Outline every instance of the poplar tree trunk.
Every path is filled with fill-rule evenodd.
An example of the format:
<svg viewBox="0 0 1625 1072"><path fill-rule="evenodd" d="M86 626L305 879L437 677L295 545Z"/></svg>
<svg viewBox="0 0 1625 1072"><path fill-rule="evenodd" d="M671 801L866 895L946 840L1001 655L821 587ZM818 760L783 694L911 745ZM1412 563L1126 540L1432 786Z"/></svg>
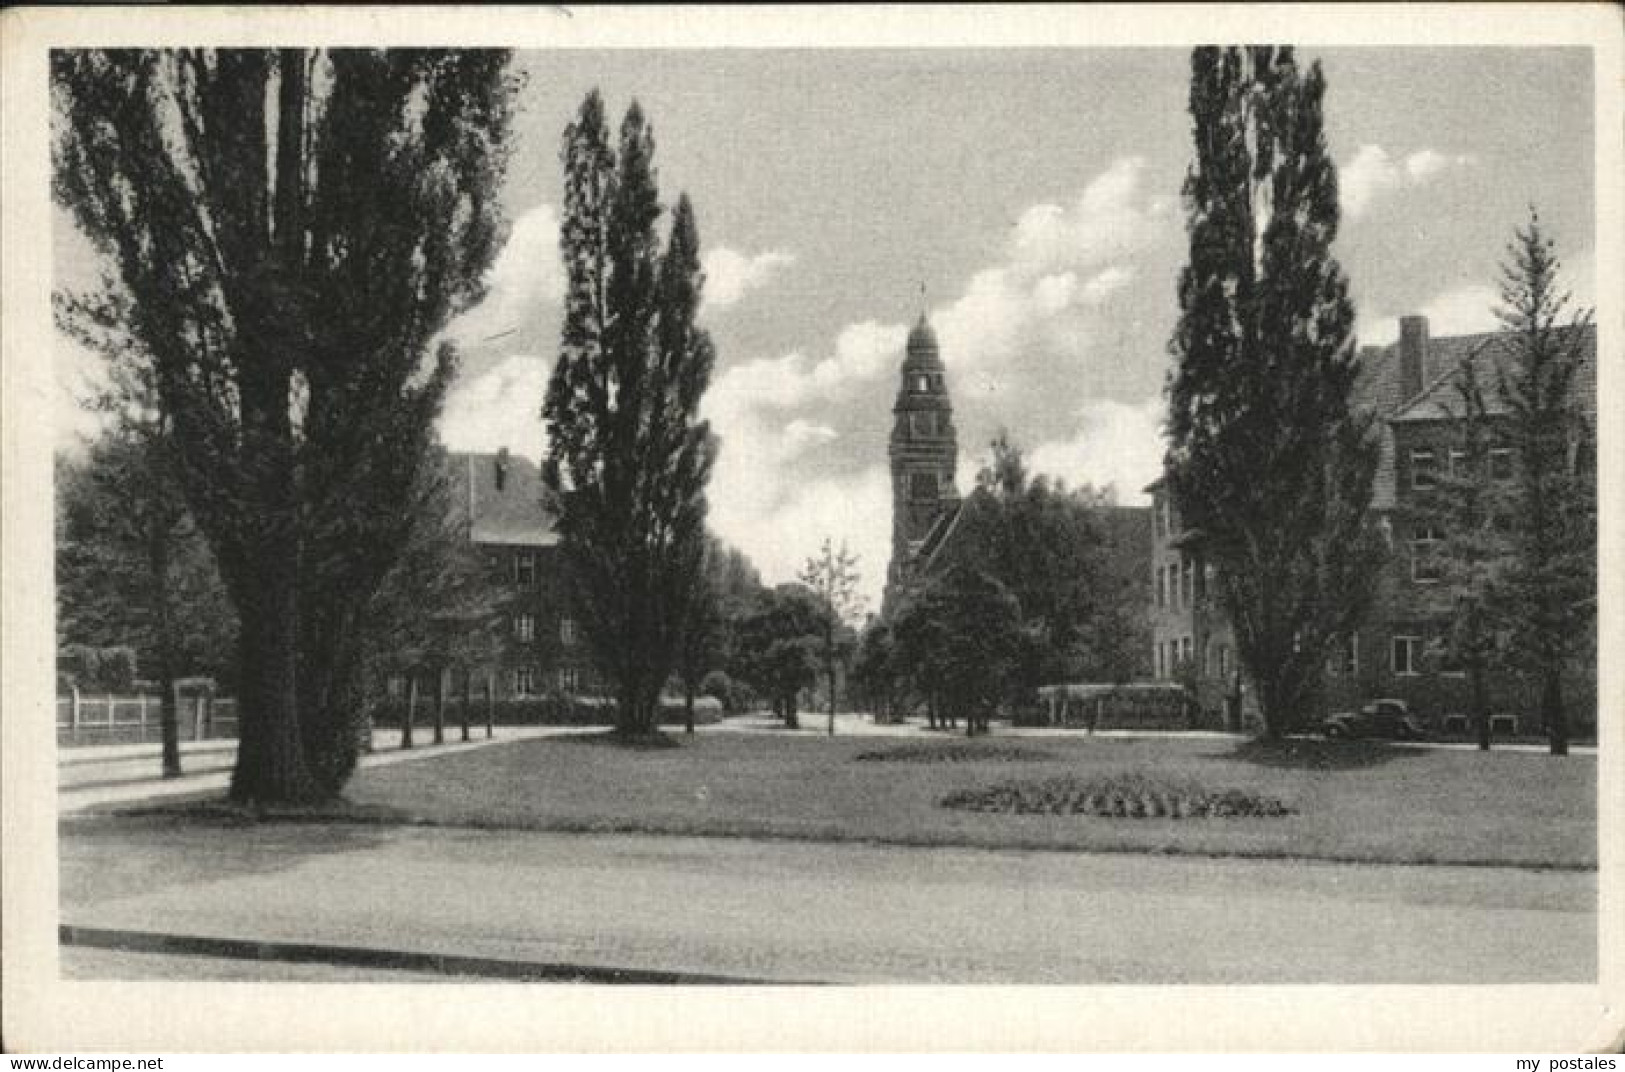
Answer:
<svg viewBox="0 0 1625 1072"><path fill-rule="evenodd" d="M414 745L413 733L415 717L415 711L418 699L418 676L415 671L408 674L408 700L403 719L401 749L412 749Z"/></svg>
<svg viewBox="0 0 1625 1072"><path fill-rule="evenodd" d="M162 774L164 778L176 778L182 775L175 677L174 629L168 588L170 548L169 535L164 518L154 521L150 535L150 564L153 606L156 621L157 677L161 692L160 711Z"/></svg>
<svg viewBox="0 0 1625 1072"><path fill-rule="evenodd" d="M443 744L445 739L445 711L447 696L446 677L445 672L443 668L436 670L436 699L434 711L433 738L433 743L437 745Z"/></svg>
<svg viewBox="0 0 1625 1072"><path fill-rule="evenodd" d="M1542 717L1547 727L1551 755L1567 755L1569 751L1569 736L1566 713L1563 703L1560 671L1549 669L1543 672L1542 705Z"/></svg>

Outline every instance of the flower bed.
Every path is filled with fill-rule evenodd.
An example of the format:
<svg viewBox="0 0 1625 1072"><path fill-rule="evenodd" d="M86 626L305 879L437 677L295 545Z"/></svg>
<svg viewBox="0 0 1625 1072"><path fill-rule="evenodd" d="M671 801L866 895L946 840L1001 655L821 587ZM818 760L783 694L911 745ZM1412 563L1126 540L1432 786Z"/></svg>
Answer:
<svg viewBox="0 0 1625 1072"><path fill-rule="evenodd" d="M1038 780L1011 779L982 788L956 791L941 799L940 806L953 809L1010 814L1070 814L1117 818L1189 818L1282 817L1295 811L1279 799L1238 789L1211 790L1197 783L1131 774L1086 779L1071 775Z"/></svg>

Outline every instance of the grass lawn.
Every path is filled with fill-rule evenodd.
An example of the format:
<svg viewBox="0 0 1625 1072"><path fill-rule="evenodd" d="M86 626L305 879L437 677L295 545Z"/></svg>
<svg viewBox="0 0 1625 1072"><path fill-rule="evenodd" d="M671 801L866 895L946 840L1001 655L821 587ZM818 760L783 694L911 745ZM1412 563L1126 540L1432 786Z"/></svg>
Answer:
<svg viewBox="0 0 1625 1072"><path fill-rule="evenodd" d="M568 831L773 837L905 844L1294 857L1373 862L1490 864L1592 869L1596 867L1595 757L1432 750L1363 742L1293 741L1278 745L1220 739L1010 738L933 742L954 752L950 763L919 754L919 742L880 739L704 734L663 749L625 749L600 736L534 739L427 761L374 768L358 773L347 796L364 811L413 822ZM1061 776L1086 779L1140 776L1277 797L1293 814L1267 817L1119 818L1070 814L1005 814L941 808L943 797L1013 779L1041 781Z"/></svg>

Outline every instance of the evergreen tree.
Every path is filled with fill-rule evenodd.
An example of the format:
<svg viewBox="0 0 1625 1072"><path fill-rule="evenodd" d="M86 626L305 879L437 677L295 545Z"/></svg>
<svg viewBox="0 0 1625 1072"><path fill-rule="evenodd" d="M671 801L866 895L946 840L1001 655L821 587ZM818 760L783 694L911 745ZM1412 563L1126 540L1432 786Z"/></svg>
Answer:
<svg viewBox="0 0 1625 1072"><path fill-rule="evenodd" d="M70 304L70 315L116 320L149 358L160 405L172 422L186 500L214 553L238 617L240 740L230 793L244 803L301 801L336 796L354 768L360 715L361 615L408 539L412 516L406 509L456 356L431 342L455 313L476 299L500 237L495 192L504 167L514 83L501 50L179 50L56 50L51 57L52 87L60 118L54 156L55 193L112 266L110 292Z"/></svg>
<svg viewBox="0 0 1625 1072"><path fill-rule="evenodd" d="M565 196L560 238L568 282L561 345L543 407L551 445L543 476L559 507L561 540L596 663L618 692L617 732L626 738L655 732L661 690L675 665L704 558L705 491L716 453L715 438L697 412L715 360L710 338L696 323L703 281L694 213L686 195L678 200L664 253L655 230L661 212L653 164L654 138L636 102L621 126L618 151L610 148L601 97L594 90L564 134Z"/></svg>
<svg viewBox="0 0 1625 1072"><path fill-rule="evenodd" d="M1562 677L1570 659L1594 638L1596 606L1596 522L1595 431L1576 383L1582 364L1591 314L1587 309L1565 316L1572 296L1561 287L1556 252L1533 211L1528 226L1517 230L1504 263L1499 317L1513 338L1514 356L1500 371L1498 393L1509 414L1509 434L1517 459L1517 485L1512 517L1512 561L1505 581L1514 661L1539 684L1542 716L1553 755L1567 754L1569 742L1568 716L1563 704Z"/></svg>
<svg viewBox="0 0 1625 1072"><path fill-rule="evenodd" d="M1509 505L1491 471L1491 448L1495 431L1478 371L1478 353L1464 359L1454 374L1455 403L1448 411L1456 433L1449 466L1435 476L1435 489L1419 497L1409 514L1412 526L1429 526L1439 537L1430 567L1452 599L1439 654L1443 664L1462 670L1468 677L1473 721L1480 750L1489 750L1492 741L1487 675L1500 662L1500 585L1510 549L1503 527Z"/></svg>
<svg viewBox="0 0 1625 1072"><path fill-rule="evenodd" d="M1269 735L1280 735L1304 716L1335 637L1353 630L1367 610L1383 546L1367 516L1378 452L1369 420L1351 414L1350 399L1357 370L1347 283L1331 251L1339 221L1336 172L1326 148L1322 116L1325 83L1318 63L1301 72L1290 47L1200 47L1193 52L1190 97L1196 155L1184 186L1191 257L1179 280L1180 319L1169 348L1177 361L1169 381L1167 480L1185 525L1200 534L1201 552L1218 570L1218 594L1235 630L1240 658L1254 681Z"/></svg>
<svg viewBox="0 0 1625 1072"><path fill-rule="evenodd" d="M807 560L797 580L815 593L823 606L822 644L820 654L826 678L828 711L827 733L833 737L840 668L852 649L852 622L861 613L862 603L856 589L860 581L857 556L850 553L844 543L838 551L826 536L818 555Z"/></svg>

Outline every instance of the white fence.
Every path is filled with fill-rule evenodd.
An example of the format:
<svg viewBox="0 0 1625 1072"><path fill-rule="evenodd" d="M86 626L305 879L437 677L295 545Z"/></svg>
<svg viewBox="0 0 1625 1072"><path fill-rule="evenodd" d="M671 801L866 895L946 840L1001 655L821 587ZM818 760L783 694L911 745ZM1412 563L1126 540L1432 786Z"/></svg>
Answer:
<svg viewBox="0 0 1625 1072"><path fill-rule="evenodd" d="M56 701L56 727L59 739L71 742L102 741L115 738L141 740L157 737L161 730L161 699L155 696L89 696L78 694L71 696L59 696ZM236 736L237 722L235 702L232 698L215 698L200 695L181 697L177 712L180 737L187 740Z"/></svg>

